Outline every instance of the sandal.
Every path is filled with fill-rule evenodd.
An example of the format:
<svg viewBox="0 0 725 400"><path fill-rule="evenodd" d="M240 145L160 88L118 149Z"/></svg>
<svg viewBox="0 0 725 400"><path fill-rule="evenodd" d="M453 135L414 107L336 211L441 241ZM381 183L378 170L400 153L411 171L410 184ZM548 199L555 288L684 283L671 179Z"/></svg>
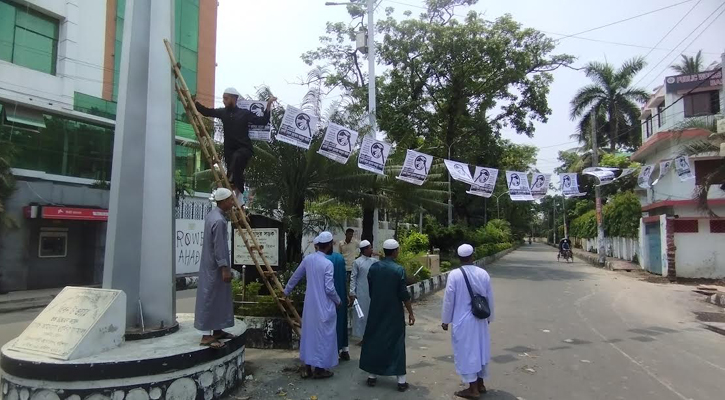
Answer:
<svg viewBox="0 0 725 400"><path fill-rule="evenodd" d="M456 396L467 399L477 399L481 396L476 396L472 394L467 390L462 390L454 393L455 395Z"/></svg>
<svg viewBox="0 0 725 400"><path fill-rule="evenodd" d="M216 339L208 341L204 342L205 341L200 342L200 346L205 346L214 349L220 349L224 347L226 343L223 343Z"/></svg>
<svg viewBox="0 0 725 400"><path fill-rule="evenodd" d="M397 387L399 392L404 392L409 389L409 385L406 381L406 383L398 383Z"/></svg>
<svg viewBox="0 0 725 400"><path fill-rule="evenodd" d="M313 375L313 379L325 379L330 378L335 374L331 371L327 370L324 370L321 372L314 371L316 372Z"/></svg>
<svg viewBox="0 0 725 400"><path fill-rule="evenodd" d="M372 387L376 386L377 380L376 378L368 378L367 381L367 385L371 387Z"/></svg>
<svg viewBox="0 0 725 400"><path fill-rule="evenodd" d="M223 331L222 332L222 333L218 335L214 335L214 338L218 340L234 339L236 336L230 333Z"/></svg>

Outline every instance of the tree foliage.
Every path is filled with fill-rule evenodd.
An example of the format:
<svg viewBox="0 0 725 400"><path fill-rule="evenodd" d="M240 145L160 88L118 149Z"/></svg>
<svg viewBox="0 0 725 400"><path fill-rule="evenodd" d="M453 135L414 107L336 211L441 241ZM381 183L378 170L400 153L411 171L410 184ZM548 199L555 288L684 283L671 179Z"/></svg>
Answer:
<svg viewBox="0 0 725 400"><path fill-rule="evenodd" d="M679 74L693 74L701 72L703 68L704 60L702 54L702 50L699 50L695 56L688 56L682 53L680 63L670 66L670 70L671 69Z"/></svg>

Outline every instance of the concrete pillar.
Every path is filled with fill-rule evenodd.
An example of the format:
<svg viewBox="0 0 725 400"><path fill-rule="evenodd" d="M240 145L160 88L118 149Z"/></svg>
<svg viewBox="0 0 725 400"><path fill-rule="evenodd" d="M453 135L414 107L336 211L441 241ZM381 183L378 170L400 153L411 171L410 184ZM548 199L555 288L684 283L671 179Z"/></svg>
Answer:
<svg viewBox="0 0 725 400"><path fill-rule="evenodd" d="M127 296L127 331L139 332L142 322L147 332L175 326L174 245L174 181L173 84L171 68L162 39L173 40L173 0L127 0L121 60L117 118L115 134L103 287L123 290Z"/></svg>

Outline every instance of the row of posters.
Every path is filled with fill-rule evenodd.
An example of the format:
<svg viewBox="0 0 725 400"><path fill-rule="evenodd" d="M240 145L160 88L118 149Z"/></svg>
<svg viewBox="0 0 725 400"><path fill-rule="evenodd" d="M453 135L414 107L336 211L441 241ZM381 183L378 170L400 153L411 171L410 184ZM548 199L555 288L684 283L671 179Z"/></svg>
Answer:
<svg viewBox="0 0 725 400"><path fill-rule="evenodd" d="M696 178L692 170L688 156L681 156L671 160L664 160L659 162L659 172L658 176L654 181L650 183L651 178L657 165L655 164L650 164L643 166L637 180L638 186L644 189L648 189L655 185L664 177L674 164L676 174L682 182Z"/></svg>

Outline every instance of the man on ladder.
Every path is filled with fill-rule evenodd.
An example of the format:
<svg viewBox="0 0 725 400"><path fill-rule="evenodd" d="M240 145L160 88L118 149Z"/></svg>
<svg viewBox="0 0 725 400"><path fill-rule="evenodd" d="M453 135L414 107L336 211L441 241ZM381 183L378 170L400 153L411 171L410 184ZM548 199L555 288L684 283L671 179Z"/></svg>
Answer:
<svg viewBox="0 0 725 400"><path fill-rule="evenodd" d="M222 121L224 134L224 158L227 165L227 177L233 183L235 195L241 203L245 184L244 171L253 154L253 146L249 134L249 125L265 125L269 123L271 106L277 99L273 96L269 98L265 112L261 117L247 110L238 107L239 92L233 88L227 88L223 94L223 108L210 109L195 101L196 110L203 116L217 118Z"/></svg>

